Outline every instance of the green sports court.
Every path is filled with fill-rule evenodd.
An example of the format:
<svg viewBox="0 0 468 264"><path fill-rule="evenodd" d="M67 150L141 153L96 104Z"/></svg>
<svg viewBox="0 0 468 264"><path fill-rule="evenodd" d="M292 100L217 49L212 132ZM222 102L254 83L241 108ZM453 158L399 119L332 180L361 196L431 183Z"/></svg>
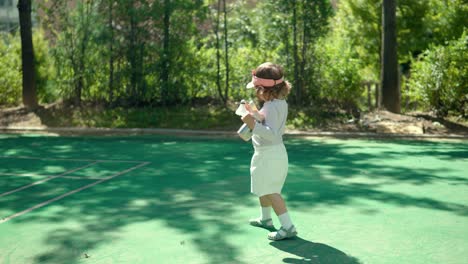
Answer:
<svg viewBox="0 0 468 264"><path fill-rule="evenodd" d="M69 136L26 134L1 134L0 142L0 264L55 263L225 263L404 264L465 264L468 259L468 140L426 140L316 137L312 138L286 137L285 142L289 155L289 173L283 193L299 234L296 239L274 242L267 240L268 230L248 226L248 219L259 215L257 198L250 193L249 164L253 150L251 145L237 138L146 135L122 136ZM278 219L274 218L275 226L279 227Z"/></svg>

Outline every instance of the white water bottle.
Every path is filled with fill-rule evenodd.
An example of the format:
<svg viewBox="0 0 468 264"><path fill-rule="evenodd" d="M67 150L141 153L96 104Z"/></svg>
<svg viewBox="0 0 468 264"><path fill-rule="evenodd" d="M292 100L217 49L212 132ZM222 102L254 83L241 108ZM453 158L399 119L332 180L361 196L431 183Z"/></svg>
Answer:
<svg viewBox="0 0 468 264"><path fill-rule="evenodd" d="M235 112L237 116L238 115L242 117L246 116L248 113L249 115L249 113L245 107L246 102L244 101L246 100L241 100L240 104L239 105L239 106Z"/></svg>
<svg viewBox="0 0 468 264"><path fill-rule="evenodd" d="M250 140L252 136L252 132L245 122L239 129L237 132L240 138L241 137L244 141L248 141ZM246 101L242 99L239 105L239 106L236 111L235 110L236 115L243 117L249 114L249 113L245 107L246 103Z"/></svg>
<svg viewBox="0 0 468 264"><path fill-rule="evenodd" d="M250 128L245 123L238 129L237 133L241 139L242 138L244 141L248 141L250 140L252 136L252 132Z"/></svg>

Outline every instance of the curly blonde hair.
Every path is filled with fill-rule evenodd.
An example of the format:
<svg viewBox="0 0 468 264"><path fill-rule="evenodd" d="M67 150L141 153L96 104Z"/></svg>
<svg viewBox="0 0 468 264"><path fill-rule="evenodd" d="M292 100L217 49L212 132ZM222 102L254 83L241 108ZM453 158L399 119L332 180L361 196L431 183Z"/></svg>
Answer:
<svg viewBox="0 0 468 264"><path fill-rule="evenodd" d="M265 100L269 101L275 99L285 99L289 93L291 89L291 85L288 81L284 81L271 87L256 87L257 93L261 93L265 99ZM278 80L284 77L284 73L283 69L280 65L269 62L265 62L257 67L255 71L255 75L260 78Z"/></svg>

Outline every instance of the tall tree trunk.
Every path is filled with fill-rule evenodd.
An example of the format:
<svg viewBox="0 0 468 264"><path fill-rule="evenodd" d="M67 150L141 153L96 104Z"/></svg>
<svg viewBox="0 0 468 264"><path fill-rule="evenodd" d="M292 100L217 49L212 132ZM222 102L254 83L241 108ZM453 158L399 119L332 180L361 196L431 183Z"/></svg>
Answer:
<svg viewBox="0 0 468 264"><path fill-rule="evenodd" d="M382 52L381 73L382 95L382 104L385 109L391 112L400 113L400 100L399 81L398 70L397 47L396 10L396 0L383 0L382 11Z"/></svg>
<svg viewBox="0 0 468 264"><path fill-rule="evenodd" d="M171 8L171 4L170 0L164 0L164 19L163 17L164 28L163 51L162 58L161 81L161 95L162 103L165 105L170 102L170 98L167 98L170 96L169 89L169 85L170 61L170 53L169 49L170 39L169 40L170 34L170 24Z"/></svg>
<svg viewBox="0 0 468 264"><path fill-rule="evenodd" d="M226 104L229 97L229 71L230 71L229 67L229 63L228 48L229 50L228 43L228 38L227 19L227 15L226 0L223 0L223 4L224 22L224 32L225 60L225 67L226 73L225 84L224 103L225 104Z"/></svg>
<svg viewBox="0 0 468 264"><path fill-rule="evenodd" d="M138 27L135 8L135 5L133 1L131 1L130 22L130 48L129 52L130 58L130 84L131 82L130 89L128 95L130 98L130 104L134 104L136 99L136 90L138 89L137 64L137 27Z"/></svg>
<svg viewBox="0 0 468 264"><path fill-rule="evenodd" d="M293 15L292 19L293 29L293 44L294 76L294 90L295 96L294 98L296 103L299 103L301 94L300 90L301 90L300 86L299 73L299 59L298 55L297 34L297 5L296 1L292 1L293 7Z"/></svg>
<svg viewBox="0 0 468 264"><path fill-rule="evenodd" d="M221 87L221 65L220 67L221 61L221 54L220 43L219 30L220 20L221 4L221 0L218 0L217 9L217 14L215 30L216 44L216 52L217 72L217 77L216 82L218 93L222 101L224 102L226 101L223 95L223 93Z"/></svg>
<svg viewBox="0 0 468 264"><path fill-rule="evenodd" d="M37 100L36 89L35 76L34 53L32 37L31 5L31 0L19 0L17 7L19 12L20 32L21 36L22 58L22 84L23 88L22 93L22 97L23 103L25 107L31 109L35 109L38 105Z"/></svg>
<svg viewBox="0 0 468 264"><path fill-rule="evenodd" d="M108 0L109 6L109 13L108 20L110 32L109 53L110 53L109 60L109 79L108 83L109 95L109 103L112 103L114 99L114 92L113 94L114 88L114 56L113 52L114 46L114 38L113 17L113 0Z"/></svg>
<svg viewBox="0 0 468 264"><path fill-rule="evenodd" d="M307 21L313 18L309 17L312 13L308 5L307 0L303 0L303 12L302 16L303 26L302 42L301 59L299 73L300 71L299 80L299 87L296 87L301 89L300 93L300 97L298 103L300 105L304 103L304 95L306 95L305 82L306 84L306 67L308 60L310 64L311 58L307 56L307 50L309 41L310 33L310 22ZM308 3L311 4L313 3Z"/></svg>
<svg viewBox="0 0 468 264"><path fill-rule="evenodd" d="M81 4L84 12L80 14L82 29L81 36L79 35L81 39L79 43L79 48L77 58L77 69L75 72L76 77L75 90L75 97L74 99L75 105L80 106L82 101L82 95L86 85L86 77L85 73L86 65L86 54L89 40L90 36L90 25L91 7L91 3L83 1Z"/></svg>

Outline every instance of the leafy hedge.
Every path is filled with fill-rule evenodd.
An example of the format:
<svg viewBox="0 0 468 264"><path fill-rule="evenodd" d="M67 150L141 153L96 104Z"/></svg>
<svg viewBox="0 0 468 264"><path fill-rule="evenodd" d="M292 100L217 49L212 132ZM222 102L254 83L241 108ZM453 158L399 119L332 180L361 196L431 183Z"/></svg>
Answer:
<svg viewBox="0 0 468 264"><path fill-rule="evenodd" d="M4 33L0 34L0 95L0 105L5 106L16 106L20 104L22 96L22 80L21 57L21 40L20 40L19 32L15 34ZM33 41L35 57L36 83L37 94L40 103L47 103L52 102L58 99L59 95L52 82L55 78L55 69L53 61L49 55L48 42L45 40L43 31L38 30L33 31Z"/></svg>
<svg viewBox="0 0 468 264"><path fill-rule="evenodd" d="M21 85L22 85L21 64L21 47L19 38L9 34L1 34L0 45L0 95L0 105L13 106L18 105L20 102L22 90Z"/></svg>
<svg viewBox="0 0 468 264"><path fill-rule="evenodd" d="M425 52L413 63L413 67L409 81L410 88L414 97L421 97L424 107L434 111L440 116L446 116L449 114L468 116L468 37L466 31L459 39L447 42L447 45L435 46L429 49Z"/></svg>

